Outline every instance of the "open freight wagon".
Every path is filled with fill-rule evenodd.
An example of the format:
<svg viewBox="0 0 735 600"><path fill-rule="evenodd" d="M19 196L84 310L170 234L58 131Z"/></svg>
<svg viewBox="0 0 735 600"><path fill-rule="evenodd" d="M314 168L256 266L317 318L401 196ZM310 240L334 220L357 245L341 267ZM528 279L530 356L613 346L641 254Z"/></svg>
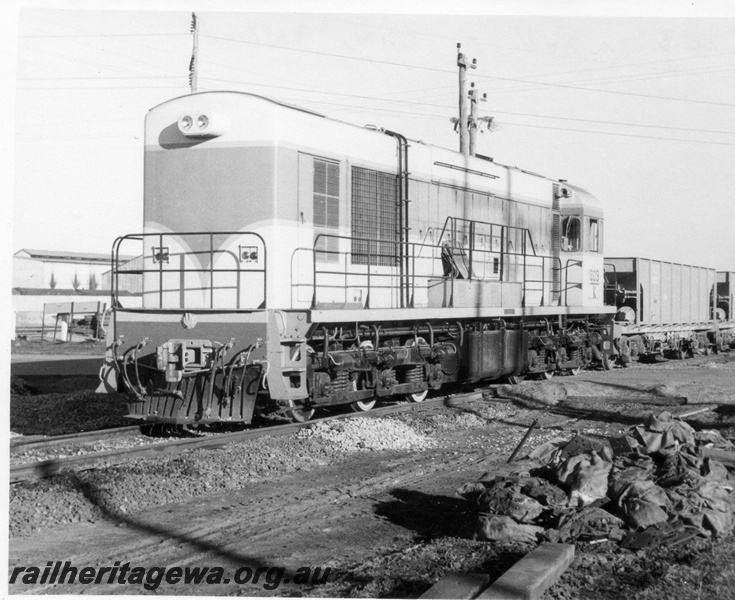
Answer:
<svg viewBox="0 0 735 600"><path fill-rule="evenodd" d="M715 269L637 257L606 257L605 262L605 303L618 307L616 338L620 340L620 354L638 355L643 359L661 356L676 358L726 347L727 343L714 320L716 316L714 311L718 275Z"/></svg>

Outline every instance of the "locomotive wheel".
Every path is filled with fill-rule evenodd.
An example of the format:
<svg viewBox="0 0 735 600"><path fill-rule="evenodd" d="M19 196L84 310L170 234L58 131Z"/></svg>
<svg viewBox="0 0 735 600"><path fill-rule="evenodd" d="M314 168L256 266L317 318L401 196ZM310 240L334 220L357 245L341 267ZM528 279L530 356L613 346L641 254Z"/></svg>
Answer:
<svg viewBox="0 0 735 600"><path fill-rule="evenodd" d="M285 415L294 422L299 423L304 423L310 420L315 413L315 409L299 408L293 408L287 411L286 411Z"/></svg>
<svg viewBox="0 0 735 600"><path fill-rule="evenodd" d="M376 400L369 400L365 401L357 401L350 404L349 405L350 410L354 412L366 412L372 409L376 405Z"/></svg>
<svg viewBox="0 0 735 600"><path fill-rule="evenodd" d="M407 395L406 399L410 401L410 402L419 403L424 401L428 394L428 389L421 392L412 393Z"/></svg>
<svg viewBox="0 0 735 600"><path fill-rule="evenodd" d="M357 401L350 404L349 405L350 410L354 412L366 412L372 409L375 405L377 401L376 399L369 400ZM365 378L364 374L355 373L352 377L352 387L354 391L363 390L365 389Z"/></svg>

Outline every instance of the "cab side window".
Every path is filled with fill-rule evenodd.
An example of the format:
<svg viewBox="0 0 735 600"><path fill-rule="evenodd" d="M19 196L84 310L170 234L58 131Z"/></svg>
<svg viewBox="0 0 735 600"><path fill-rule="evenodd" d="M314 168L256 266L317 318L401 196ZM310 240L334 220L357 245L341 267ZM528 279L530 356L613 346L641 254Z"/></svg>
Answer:
<svg viewBox="0 0 735 600"><path fill-rule="evenodd" d="M581 246L581 228L580 219L575 216L564 217L562 221L562 229L561 248L563 251L572 252L579 251Z"/></svg>
<svg viewBox="0 0 735 600"><path fill-rule="evenodd" d="M598 253L601 251L601 246L600 242L601 234L601 222L597 219L590 218L589 220L586 248L589 252Z"/></svg>

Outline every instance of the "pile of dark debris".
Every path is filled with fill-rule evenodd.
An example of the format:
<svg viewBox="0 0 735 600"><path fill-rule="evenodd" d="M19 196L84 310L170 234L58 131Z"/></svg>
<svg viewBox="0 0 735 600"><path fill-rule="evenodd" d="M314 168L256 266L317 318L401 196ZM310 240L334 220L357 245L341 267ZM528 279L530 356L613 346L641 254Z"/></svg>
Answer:
<svg viewBox="0 0 735 600"><path fill-rule="evenodd" d="M569 543L613 541L626 548L641 549L663 544L674 545L699 537L724 536L735 526L735 495L726 464L734 456L732 444L715 431L695 431L686 423L665 412L631 428L623 437L608 439L578 435L570 439L556 439L535 448L510 476L484 475L479 481L466 484L458 491L476 509L475 539L502 542L512 541L532 543L546 541Z"/></svg>

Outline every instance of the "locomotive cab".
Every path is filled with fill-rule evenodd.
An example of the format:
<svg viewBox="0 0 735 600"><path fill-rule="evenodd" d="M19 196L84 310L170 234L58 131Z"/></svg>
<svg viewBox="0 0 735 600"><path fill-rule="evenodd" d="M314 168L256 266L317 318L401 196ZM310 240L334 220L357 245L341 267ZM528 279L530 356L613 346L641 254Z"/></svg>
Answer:
<svg viewBox="0 0 735 600"><path fill-rule="evenodd" d="M561 272L566 276L561 279L567 283L562 290L562 302L574 305L603 305L603 213L598 201L584 189L564 183L559 189L560 226L559 230L560 266Z"/></svg>

